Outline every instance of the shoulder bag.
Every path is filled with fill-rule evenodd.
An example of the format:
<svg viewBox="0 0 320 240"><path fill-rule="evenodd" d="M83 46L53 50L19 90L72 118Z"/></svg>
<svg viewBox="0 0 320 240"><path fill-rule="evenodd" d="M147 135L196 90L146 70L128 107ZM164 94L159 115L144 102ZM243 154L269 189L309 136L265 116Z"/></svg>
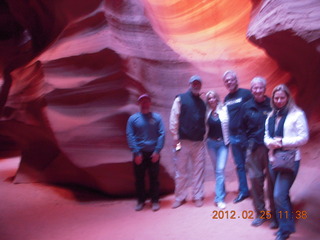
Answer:
<svg viewBox="0 0 320 240"><path fill-rule="evenodd" d="M280 150L275 150L274 156L274 160L272 163L272 168L274 171L289 172L294 172L295 166L295 157L296 151L295 149L291 150L282 150L278 149Z"/></svg>

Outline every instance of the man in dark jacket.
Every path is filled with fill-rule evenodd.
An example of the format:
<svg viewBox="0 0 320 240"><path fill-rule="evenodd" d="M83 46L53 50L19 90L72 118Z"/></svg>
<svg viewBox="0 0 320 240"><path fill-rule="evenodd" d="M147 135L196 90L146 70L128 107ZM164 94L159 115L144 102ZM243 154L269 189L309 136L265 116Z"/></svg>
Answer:
<svg viewBox="0 0 320 240"><path fill-rule="evenodd" d="M232 153L236 167L239 184L239 191L238 196L234 199L234 203L240 202L249 197L249 190L247 182L245 167L245 155L246 147L240 127L240 122L241 118L240 111L242 105L249 100L252 99L252 94L248 89L238 88L238 81L236 73L230 70L225 72L223 76L224 85L228 89L229 93L224 100L226 106L227 106L229 118L229 134L230 142Z"/></svg>
<svg viewBox="0 0 320 240"><path fill-rule="evenodd" d="M241 128L245 136L247 144L246 159L246 163L247 173L251 183L251 192L254 208L256 213L256 217L252 223L252 226L260 226L265 221L275 215L275 211L273 197L270 186L268 189L268 197L270 201L270 205L271 211L267 211L266 208L264 198L264 183L266 175L269 183L270 179L268 169L268 150L264 143L265 121L271 109L270 102L270 98L265 95L266 87L266 80L261 77L255 77L251 82L251 91L254 98L248 101L242 106L240 115L242 116L241 123ZM276 228L277 225L273 218L270 228Z"/></svg>

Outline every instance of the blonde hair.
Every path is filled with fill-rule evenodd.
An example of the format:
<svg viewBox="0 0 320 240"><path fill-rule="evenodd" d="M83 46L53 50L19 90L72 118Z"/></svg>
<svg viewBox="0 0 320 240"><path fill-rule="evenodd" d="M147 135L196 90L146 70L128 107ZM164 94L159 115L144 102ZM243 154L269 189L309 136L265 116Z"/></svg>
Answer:
<svg viewBox="0 0 320 240"><path fill-rule="evenodd" d="M275 105L273 100L275 93L279 91L283 91L286 95L288 99L288 101L285 107L288 111L289 110L296 106L295 102L289 89L285 84L280 84L275 87L272 92L272 98L271 105L274 110L277 109Z"/></svg>
<svg viewBox="0 0 320 240"><path fill-rule="evenodd" d="M206 95L206 103L207 107L209 107L210 108L208 104L208 99L210 95L212 95L216 98L218 102L217 105L217 109L218 109L222 108L223 104L221 103L219 94L215 91L213 90L211 90L207 92Z"/></svg>
<svg viewBox="0 0 320 240"><path fill-rule="evenodd" d="M206 102L208 102L208 99L210 95L213 95L218 101L219 102L220 102L220 98L219 94L215 91L213 90L211 90L207 92L206 95Z"/></svg>

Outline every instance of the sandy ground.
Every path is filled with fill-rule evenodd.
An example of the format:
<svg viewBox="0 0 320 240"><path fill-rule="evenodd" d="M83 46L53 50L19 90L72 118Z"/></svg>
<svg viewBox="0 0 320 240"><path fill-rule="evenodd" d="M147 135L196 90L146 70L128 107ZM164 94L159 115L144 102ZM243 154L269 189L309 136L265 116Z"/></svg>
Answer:
<svg viewBox="0 0 320 240"><path fill-rule="evenodd" d="M164 196L161 200L161 209L157 212L152 212L149 204L140 212L134 212L135 199L111 199L101 194L83 189L78 189L59 186L52 186L41 184L13 184L12 179L17 169L20 159L16 158L0 159L0 240L126 240L142 239L153 240L164 240L182 239L186 240L213 239L229 239L264 240L275 239L274 230L269 229L269 222L265 222L261 227L250 227L252 219L245 219L248 212L253 210L250 198L238 204L233 204L232 201L236 195L237 185L235 181L227 183L228 194L226 199L227 207L220 219L212 219L214 211L220 210L213 203L213 197L214 181L208 181L205 186L206 192L205 205L197 209L190 200L178 209L171 209L171 205L174 199L173 195ZM320 232L314 229L320 224L301 219L297 221L297 232L289 238L293 240L313 240L320 239ZM230 219L232 211L234 211L236 219Z"/></svg>

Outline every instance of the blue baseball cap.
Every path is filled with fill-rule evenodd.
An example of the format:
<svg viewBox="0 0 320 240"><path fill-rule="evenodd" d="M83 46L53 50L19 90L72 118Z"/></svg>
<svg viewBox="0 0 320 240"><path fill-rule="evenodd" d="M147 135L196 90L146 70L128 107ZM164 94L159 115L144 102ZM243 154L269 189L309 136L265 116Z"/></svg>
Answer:
<svg viewBox="0 0 320 240"><path fill-rule="evenodd" d="M198 82L202 83L202 81L201 77L197 75L194 75L190 77L189 82L189 83L193 83L195 81L200 81Z"/></svg>

